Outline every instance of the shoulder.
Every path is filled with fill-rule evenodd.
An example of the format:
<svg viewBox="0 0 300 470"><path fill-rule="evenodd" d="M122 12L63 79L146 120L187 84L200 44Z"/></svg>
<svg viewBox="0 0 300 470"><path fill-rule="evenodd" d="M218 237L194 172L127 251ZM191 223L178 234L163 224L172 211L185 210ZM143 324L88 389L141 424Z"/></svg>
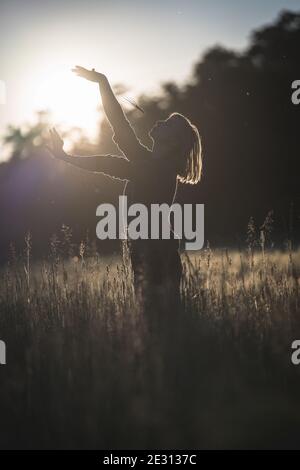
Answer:
<svg viewBox="0 0 300 470"><path fill-rule="evenodd" d="M142 176L146 178L150 178L154 175L160 175L164 177L172 175L174 172L174 168L172 164L169 160L165 159L159 159L153 157L152 151L147 150L139 155L139 158L132 162L133 166L132 166L134 170L137 177Z"/></svg>

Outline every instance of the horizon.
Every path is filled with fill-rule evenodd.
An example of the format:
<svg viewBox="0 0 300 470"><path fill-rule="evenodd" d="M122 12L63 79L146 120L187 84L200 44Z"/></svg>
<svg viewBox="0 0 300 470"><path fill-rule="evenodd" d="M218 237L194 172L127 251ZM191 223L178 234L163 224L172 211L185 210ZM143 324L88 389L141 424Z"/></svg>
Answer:
<svg viewBox="0 0 300 470"><path fill-rule="evenodd" d="M191 0L183 5L177 1L166 1L163 6L156 2L149 5L139 4L135 1L117 2L109 5L105 2L97 3L93 0L89 2L90 11L86 12L86 3L65 1L59 8L59 19L57 15L58 2L45 2L41 5L33 0L24 4L17 0L9 1L4 0L0 24L4 40L0 46L4 58L1 78L6 88L6 104L1 104L0 125L0 137L9 125L21 126L34 121L36 112L50 110L52 124L65 129L78 127L93 141L96 137L102 115L98 108L100 101L97 87L73 77L70 68L77 64L94 68L107 74L113 86L121 84L128 88L130 94L136 99L142 94L157 94L162 83L173 81L181 85L190 78L194 64L199 61L205 51L216 44L242 51L247 45L251 31L275 20L281 10L297 10L297 6L294 1L283 2L278 0L264 5L257 1L247 6L241 2L237 5L231 0L225 4L218 1L200 3ZM136 39L142 34L148 47L147 52ZM168 21L168 41L165 41L165 25ZM101 60L99 56L99 45L105 41L109 45L101 46ZM149 25L149 21L155 21L155 31ZM176 56L169 54L176 48ZM117 33L121 30L121 41Z"/></svg>

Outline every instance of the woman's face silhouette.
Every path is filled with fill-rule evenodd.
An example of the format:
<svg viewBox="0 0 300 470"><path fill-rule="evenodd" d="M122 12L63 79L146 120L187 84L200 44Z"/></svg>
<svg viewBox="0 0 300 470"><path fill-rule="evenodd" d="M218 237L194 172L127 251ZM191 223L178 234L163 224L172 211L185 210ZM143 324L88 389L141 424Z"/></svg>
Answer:
<svg viewBox="0 0 300 470"><path fill-rule="evenodd" d="M154 141L154 148L157 149L159 156L166 156L173 149L178 146L178 144L181 140L182 131L182 127L179 119L175 117L171 117L165 120L157 121L149 133Z"/></svg>

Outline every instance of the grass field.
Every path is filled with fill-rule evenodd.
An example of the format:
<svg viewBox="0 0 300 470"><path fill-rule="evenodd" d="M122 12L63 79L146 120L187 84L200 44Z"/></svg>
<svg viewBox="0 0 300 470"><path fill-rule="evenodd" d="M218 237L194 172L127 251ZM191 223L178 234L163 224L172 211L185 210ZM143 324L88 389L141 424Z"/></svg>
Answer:
<svg viewBox="0 0 300 470"><path fill-rule="evenodd" d="M24 255L20 258L12 251L11 262L1 270L0 299L0 338L7 344L7 365L0 367L0 448L97 448L101 449L174 448L300 448L300 368L291 364L291 342L300 338L299 284L300 252L284 251L246 250L242 252L205 250L193 256L182 255L184 274L180 315L172 319L169 311L149 319L136 305L133 292L131 271L126 257L106 259L89 254L82 243L76 257L62 258L58 240L52 239L49 261L31 264L31 241L27 237Z"/></svg>

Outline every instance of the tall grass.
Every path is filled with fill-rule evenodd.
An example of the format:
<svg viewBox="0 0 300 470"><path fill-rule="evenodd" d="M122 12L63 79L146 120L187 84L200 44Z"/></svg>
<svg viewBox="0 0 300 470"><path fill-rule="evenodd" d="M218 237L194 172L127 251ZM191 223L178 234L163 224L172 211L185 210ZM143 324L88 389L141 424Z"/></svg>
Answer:
<svg viewBox="0 0 300 470"><path fill-rule="evenodd" d="M103 259L84 240L78 249L72 245L70 232L65 227L61 237L51 237L49 259L38 263L31 263L32 240L27 234L24 253L19 257L11 246L11 261L1 272L0 299L0 336L7 344L7 366L0 366L0 448L240 448L299 447L300 403L300 369L291 364L291 342L300 337L299 280L300 253L291 250L271 251L248 240L248 248L243 251L213 250L209 248L192 256L183 253L184 273L180 314L172 319L169 312L161 312L154 322L136 305L132 284L132 275L126 249L122 258Z"/></svg>

